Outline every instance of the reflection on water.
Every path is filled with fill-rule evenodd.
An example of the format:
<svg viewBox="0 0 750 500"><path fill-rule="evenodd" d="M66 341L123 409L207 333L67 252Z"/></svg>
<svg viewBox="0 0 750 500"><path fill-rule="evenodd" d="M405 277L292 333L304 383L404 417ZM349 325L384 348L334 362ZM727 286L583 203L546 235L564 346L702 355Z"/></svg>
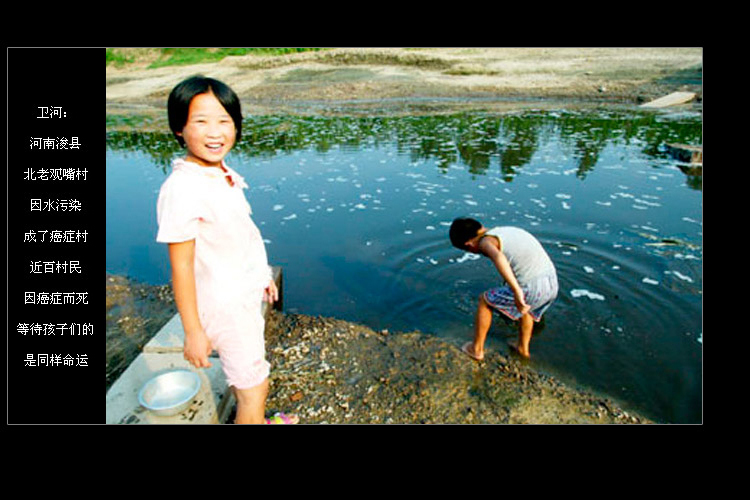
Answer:
<svg viewBox="0 0 750 500"><path fill-rule="evenodd" d="M665 143L702 144L701 116L569 111L503 115L465 114L450 116L350 118L276 116L248 117L243 125L243 138L227 161L249 181L248 196L272 261L285 269L285 307L304 313L330 315L393 330L417 329L449 338L470 336L477 295L500 279L487 260L456 251L448 243L447 228L456 216L474 216L488 225L516 225L528 229L542 241L559 269L561 293L531 347L537 367L616 397L661 422L700 422L702 418L702 204L700 176L687 176L667 153ZM155 200L171 159L182 152L169 133L107 132L107 271L159 284L170 280L165 248L155 243ZM505 350L505 339L516 331L496 320L488 347Z"/></svg>
<svg viewBox="0 0 750 500"><path fill-rule="evenodd" d="M499 167L505 181L512 181L518 170L528 164L542 143L554 136L575 161L577 177L583 179L597 164L601 151L608 145L639 143L643 153L654 158L667 158L666 143L702 144L702 120L696 116L666 117L661 115L606 112L567 112L527 113L499 118L475 113L450 116L416 117L373 117L369 118L273 116L249 117L243 123L243 137L235 147L235 153L246 159L263 158L305 150L326 153L333 148L354 149L395 145L399 154L408 154L412 162L422 160L434 160L439 169L444 170L455 164L466 166L471 174L484 175L494 164ZM110 150L144 152L166 171L173 156L181 151L170 133L108 132L107 143Z"/></svg>

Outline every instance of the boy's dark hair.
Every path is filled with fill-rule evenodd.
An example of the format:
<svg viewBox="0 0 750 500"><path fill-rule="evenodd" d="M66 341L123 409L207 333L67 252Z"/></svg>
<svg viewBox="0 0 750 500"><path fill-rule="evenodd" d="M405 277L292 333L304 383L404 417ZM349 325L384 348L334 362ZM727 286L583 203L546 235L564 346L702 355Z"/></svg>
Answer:
<svg viewBox="0 0 750 500"><path fill-rule="evenodd" d="M187 79L178 84L171 92L168 99L168 115L170 128L181 146L185 146L184 138L176 134L183 130L187 122L190 103L197 94L212 93L226 110L233 120L236 131L236 141L240 140L241 134L242 118L240 100L233 90L225 84L217 80L199 75Z"/></svg>
<svg viewBox="0 0 750 500"><path fill-rule="evenodd" d="M449 232L450 239L453 246L460 249L465 249L465 243L476 236L482 226L482 224L474 219L468 218L457 218L452 223Z"/></svg>

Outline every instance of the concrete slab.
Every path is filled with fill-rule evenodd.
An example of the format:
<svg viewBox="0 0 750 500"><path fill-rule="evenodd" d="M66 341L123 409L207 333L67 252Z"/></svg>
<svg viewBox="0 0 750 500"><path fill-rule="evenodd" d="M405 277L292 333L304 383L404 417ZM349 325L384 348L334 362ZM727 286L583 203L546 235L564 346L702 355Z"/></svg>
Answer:
<svg viewBox="0 0 750 500"><path fill-rule="evenodd" d="M106 396L106 424L216 424L224 421L233 403L230 399L231 391L228 387L218 358L210 358L213 367L198 370L191 366L183 357L182 353L141 353L110 388ZM201 380L201 388L190 406L180 414L172 416L157 416L140 406L137 396L142 386L151 378L161 373L175 369L188 369L198 374Z"/></svg>
<svg viewBox="0 0 750 500"><path fill-rule="evenodd" d="M675 92L662 97L641 105L642 108L661 108L679 104L683 104L692 101L696 96L696 94L692 92Z"/></svg>
<svg viewBox="0 0 750 500"><path fill-rule="evenodd" d="M184 331L179 313L176 313L173 317L143 348L143 353L174 353L183 351L184 339Z"/></svg>
<svg viewBox="0 0 750 500"><path fill-rule="evenodd" d="M702 146L696 146L683 144L665 143L666 147L671 156L679 161L697 164L702 164Z"/></svg>

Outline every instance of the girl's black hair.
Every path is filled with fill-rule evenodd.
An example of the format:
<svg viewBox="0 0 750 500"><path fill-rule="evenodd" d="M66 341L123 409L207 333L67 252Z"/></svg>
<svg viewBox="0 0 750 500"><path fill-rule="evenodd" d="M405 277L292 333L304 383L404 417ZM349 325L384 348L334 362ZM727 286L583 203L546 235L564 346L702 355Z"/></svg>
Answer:
<svg viewBox="0 0 750 500"><path fill-rule="evenodd" d="M449 232L450 239L453 246L460 249L465 249L465 243L476 236L482 226L480 222L470 218L457 218L452 223Z"/></svg>
<svg viewBox="0 0 750 500"><path fill-rule="evenodd" d="M214 79L202 76L193 76L179 83L171 92L168 99L168 115L170 128L181 146L185 146L184 138L176 134L183 130L187 122L190 102L197 95L211 92L226 110L233 120L236 131L236 141L240 140L241 135L242 119L240 100L233 90L224 83Z"/></svg>

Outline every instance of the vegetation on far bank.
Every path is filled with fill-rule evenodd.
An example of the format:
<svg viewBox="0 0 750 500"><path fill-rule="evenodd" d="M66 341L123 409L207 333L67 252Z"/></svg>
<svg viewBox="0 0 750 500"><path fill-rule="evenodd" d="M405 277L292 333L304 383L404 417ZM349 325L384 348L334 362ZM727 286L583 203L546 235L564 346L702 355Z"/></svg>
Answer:
<svg viewBox="0 0 750 500"><path fill-rule="evenodd" d="M148 68L156 68L166 66L195 64L220 61L227 56L237 56L250 54L262 56L276 55L323 50L319 48L278 48L262 47L240 48L160 48L144 49L106 48L106 64L118 66L135 63L144 60L151 61Z"/></svg>

